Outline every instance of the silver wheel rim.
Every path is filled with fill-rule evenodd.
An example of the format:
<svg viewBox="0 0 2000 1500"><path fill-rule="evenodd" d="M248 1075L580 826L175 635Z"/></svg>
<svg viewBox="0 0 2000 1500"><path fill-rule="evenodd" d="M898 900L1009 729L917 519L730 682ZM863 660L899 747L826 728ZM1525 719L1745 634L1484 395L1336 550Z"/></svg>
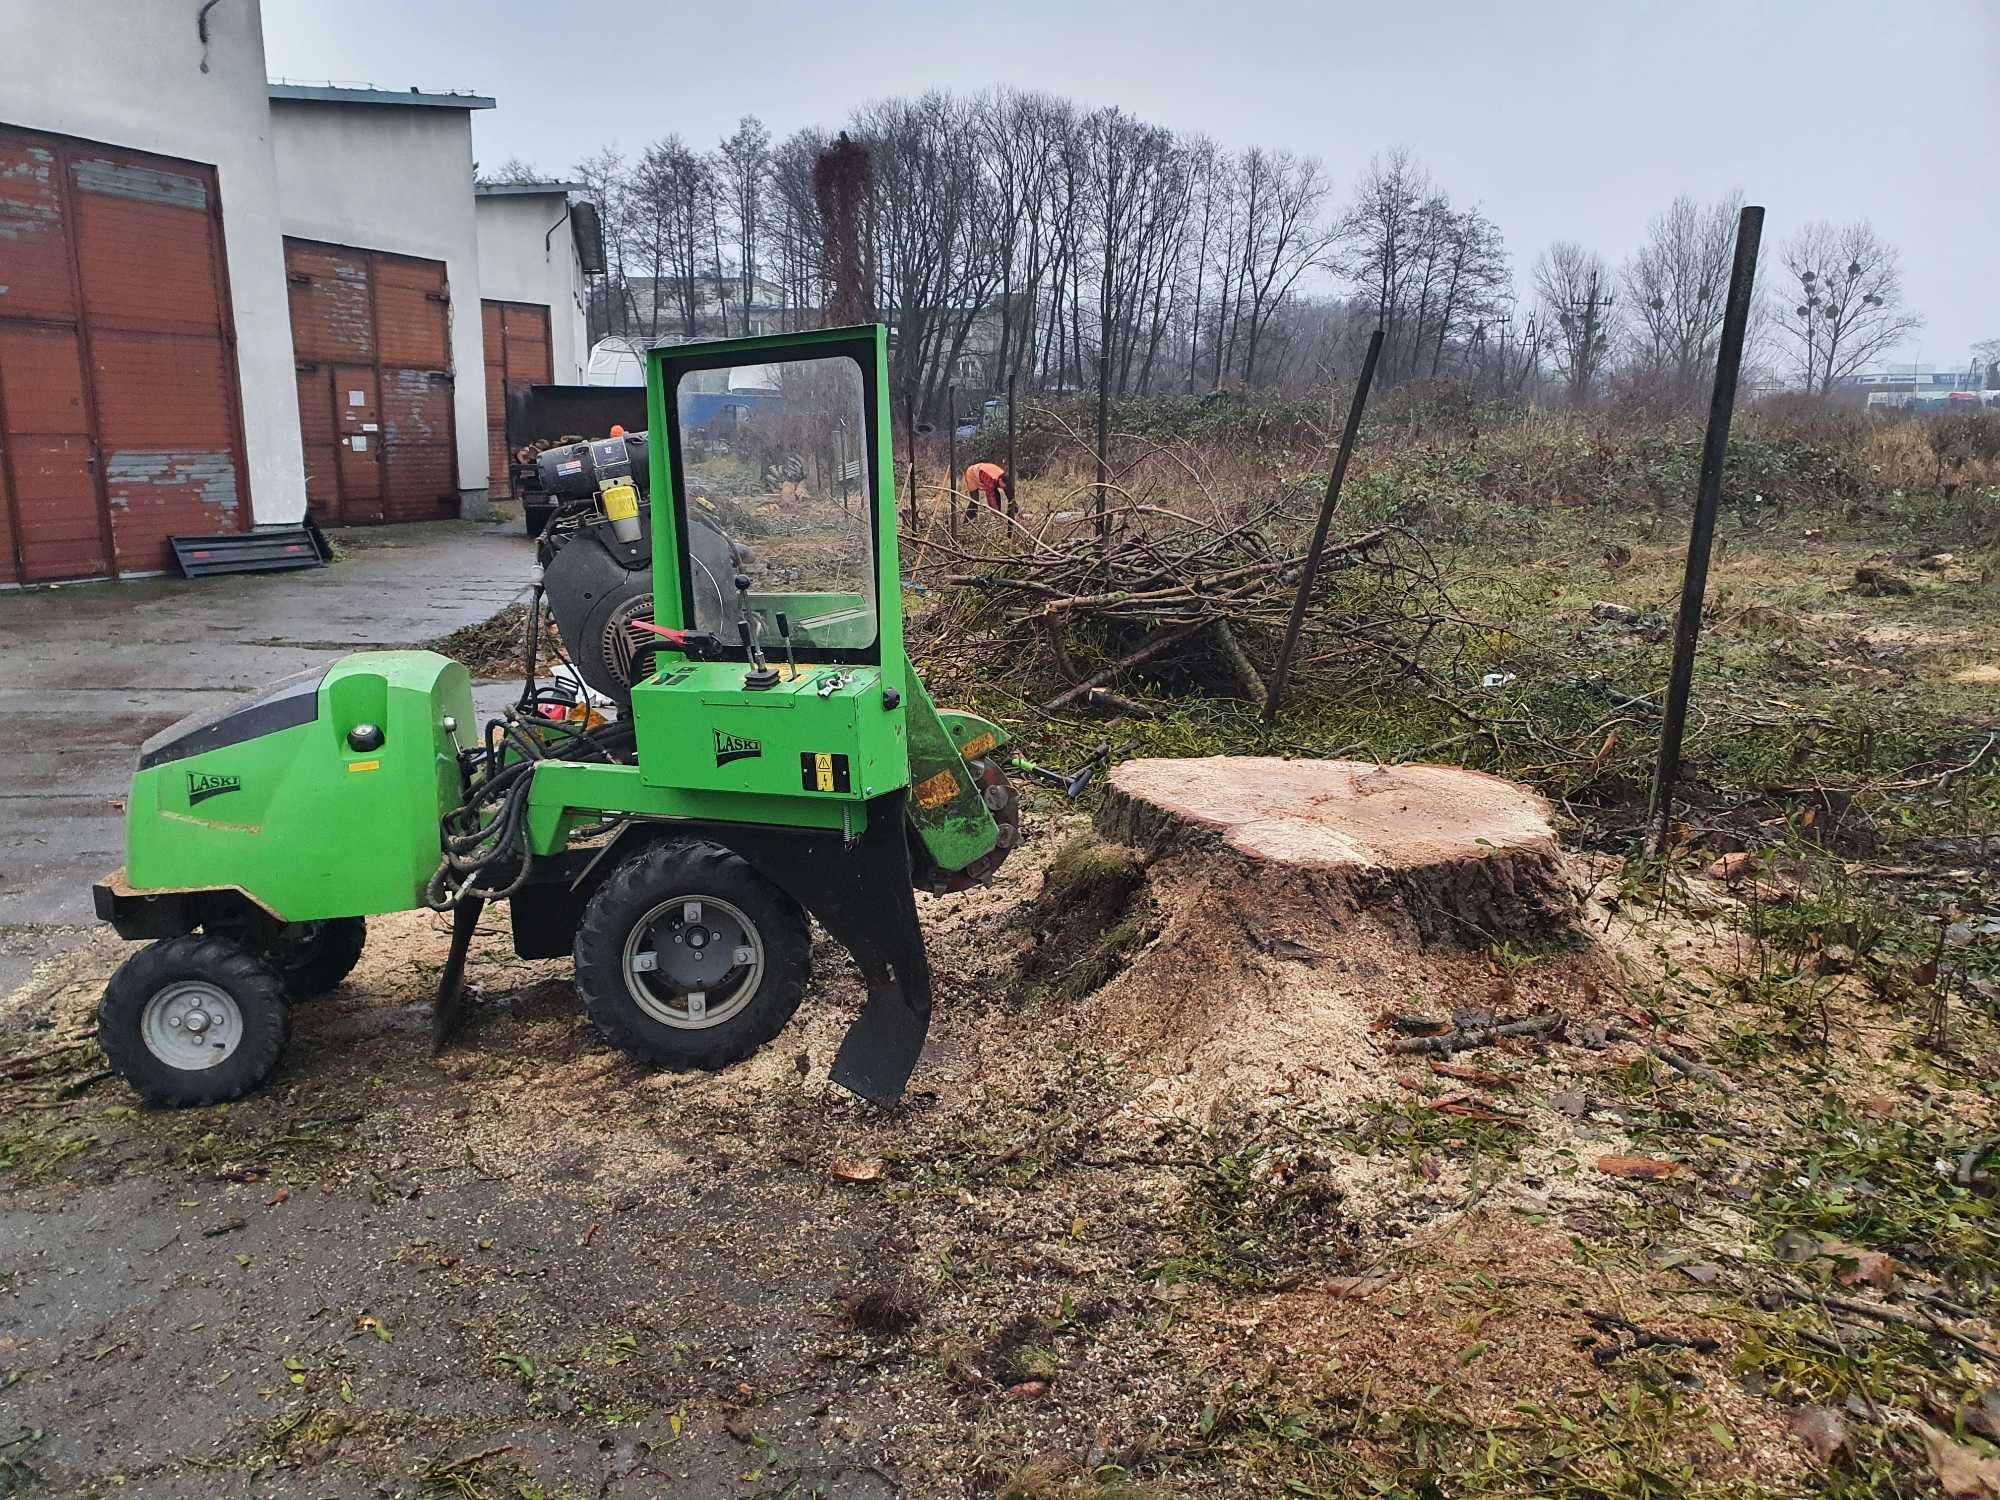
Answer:
<svg viewBox="0 0 2000 1500"><path fill-rule="evenodd" d="M236 1053L244 1037L243 1013L234 998L221 988L206 981L190 980L167 985L150 997L141 1016L141 1036L149 1052L158 1060L180 1070L196 1071L219 1066Z"/></svg>
<svg viewBox="0 0 2000 1500"><path fill-rule="evenodd" d="M685 895L659 903L630 929L623 949L622 966L626 986L635 1004L650 1018L674 1029L703 1030L724 1024L742 1011L757 993L765 973L765 949L755 923L740 908L714 897Z"/></svg>

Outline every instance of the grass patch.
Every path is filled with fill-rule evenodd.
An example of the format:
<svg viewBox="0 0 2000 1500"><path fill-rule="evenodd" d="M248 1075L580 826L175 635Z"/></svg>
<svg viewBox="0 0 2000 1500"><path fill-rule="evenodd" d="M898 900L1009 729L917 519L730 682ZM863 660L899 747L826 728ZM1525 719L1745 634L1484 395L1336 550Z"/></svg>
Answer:
<svg viewBox="0 0 2000 1500"><path fill-rule="evenodd" d="M1542 1496L1592 1500L1750 1500L1768 1493L1755 1480L1728 1472L1736 1439L1682 1373L1664 1359L1635 1359L1625 1380L1600 1391L1518 1402L1513 1420L1481 1423L1453 1407L1448 1389L1438 1388L1426 1401L1384 1406L1372 1400L1368 1382L1307 1404L1266 1400L1237 1405L1228 1397L1202 1414L1208 1452L1268 1492L1310 1497L1378 1496L1386 1500L1438 1500L1447 1496Z"/></svg>
<svg viewBox="0 0 2000 1500"><path fill-rule="evenodd" d="M61 1164L95 1147L99 1142L96 1136L76 1133L60 1128L40 1128L25 1124L11 1124L0 1130L0 1171L22 1174L28 1182L37 1183L47 1180Z"/></svg>
<svg viewBox="0 0 2000 1500"><path fill-rule="evenodd" d="M1832 1236L1865 1249L1878 1250L1939 1277L1963 1298L1987 1302L2000 1275L2000 1203L1991 1184L2000 1174L2000 1137L1980 1135L1935 1116L1920 1120L1872 1120L1857 1115L1838 1099L1827 1098L1804 1123L1804 1129L1787 1158L1766 1177L1755 1202L1760 1217L1769 1225ZM1985 1181L1981 1186L1960 1186L1961 1164L1967 1177Z"/></svg>
<svg viewBox="0 0 2000 1500"><path fill-rule="evenodd" d="M1266 1291L1299 1285L1310 1277L1338 1272L1352 1262L1353 1248L1341 1216L1342 1191L1334 1161L1321 1146L1295 1135L1252 1140L1227 1149L1212 1150L1213 1143L1195 1143L1195 1153L1211 1148L1187 1178L1185 1203L1176 1230L1178 1250L1163 1262L1160 1272L1170 1280L1194 1279L1243 1290Z"/></svg>

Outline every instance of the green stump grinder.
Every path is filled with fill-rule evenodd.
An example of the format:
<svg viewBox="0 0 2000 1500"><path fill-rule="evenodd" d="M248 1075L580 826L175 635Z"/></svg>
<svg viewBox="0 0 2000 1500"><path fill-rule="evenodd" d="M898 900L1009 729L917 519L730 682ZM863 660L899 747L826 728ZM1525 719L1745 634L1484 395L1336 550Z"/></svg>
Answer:
<svg viewBox="0 0 2000 1500"><path fill-rule="evenodd" d="M237 1098L269 1078L287 1043L289 1006L338 985L361 956L368 916L427 907L454 916L432 1033L441 1047L456 1023L469 945L484 905L506 899L518 955L574 958L576 985L594 1025L631 1054L668 1067L714 1069L746 1057L781 1032L810 979L809 914L852 953L868 993L832 1064L833 1081L878 1104L901 1097L930 1024L931 981L914 893L982 883L1016 843L1017 809L995 724L935 707L905 656L884 329L865 327L657 348L647 359L649 429L542 454L545 487L568 498L540 540L522 698L480 727L466 668L430 651L364 651L157 734L144 745L129 796L127 866L95 887L96 911L126 938L151 940L112 977L100 1005L100 1039L113 1067L150 1101L184 1106ZM536 643L545 593L571 659L566 693L535 683Z"/></svg>

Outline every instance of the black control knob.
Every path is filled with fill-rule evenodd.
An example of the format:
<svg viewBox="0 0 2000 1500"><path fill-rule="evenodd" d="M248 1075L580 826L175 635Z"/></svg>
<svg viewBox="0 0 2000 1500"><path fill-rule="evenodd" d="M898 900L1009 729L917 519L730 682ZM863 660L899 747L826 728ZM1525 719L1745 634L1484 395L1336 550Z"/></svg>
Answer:
<svg viewBox="0 0 2000 1500"><path fill-rule="evenodd" d="M370 752L381 748L385 741L384 731L378 726L368 723L360 723L350 729L346 737L349 747L356 752Z"/></svg>

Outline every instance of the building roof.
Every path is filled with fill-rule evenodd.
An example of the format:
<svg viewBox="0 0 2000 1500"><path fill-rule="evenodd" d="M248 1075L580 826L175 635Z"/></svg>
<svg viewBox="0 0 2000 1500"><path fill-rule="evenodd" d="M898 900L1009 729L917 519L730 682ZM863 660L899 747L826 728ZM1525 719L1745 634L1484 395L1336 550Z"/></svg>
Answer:
<svg viewBox="0 0 2000 1500"><path fill-rule="evenodd" d="M588 185L580 182L547 180L526 182L475 183L475 195L485 197L530 196L544 196L586 191Z"/></svg>
<svg viewBox="0 0 2000 1500"><path fill-rule="evenodd" d="M267 85L268 97L274 101L292 101L471 110L492 109L496 103L494 98L461 91L427 92L413 88L403 91L360 86L341 86L330 83L316 85L275 81Z"/></svg>

